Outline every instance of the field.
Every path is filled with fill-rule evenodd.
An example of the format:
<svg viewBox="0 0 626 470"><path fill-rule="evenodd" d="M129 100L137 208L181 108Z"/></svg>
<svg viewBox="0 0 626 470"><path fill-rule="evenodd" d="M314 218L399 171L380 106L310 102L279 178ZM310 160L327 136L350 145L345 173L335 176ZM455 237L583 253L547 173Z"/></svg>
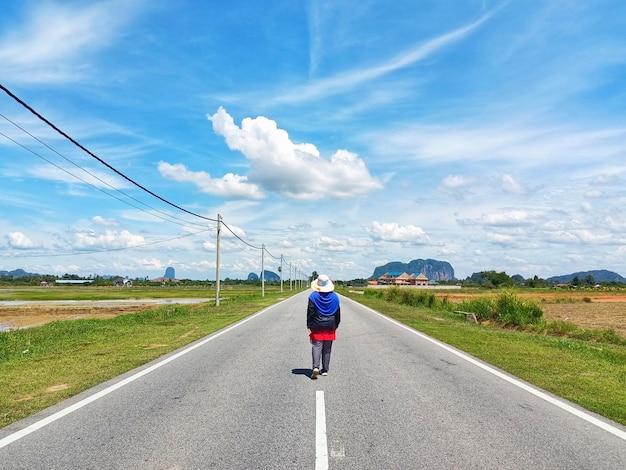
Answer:
<svg viewBox="0 0 626 470"><path fill-rule="evenodd" d="M549 320L563 320L570 321L584 328L597 329L613 329L626 339L626 300L621 301L609 301L598 303L572 303L542 304L542 308L544 312L544 319Z"/></svg>
<svg viewBox="0 0 626 470"><path fill-rule="evenodd" d="M67 286L50 288L32 287L0 289L0 331L37 326L52 322L80 319L104 319L154 309L166 303L195 303L215 301L215 289L203 287L142 287L124 288L81 286ZM253 292L250 287L224 286L219 295L222 300L234 295L244 295ZM276 286L266 287L266 291L276 290Z"/></svg>
<svg viewBox="0 0 626 470"><path fill-rule="evenodd" d="M626 339L626 291L610 292L582 291L542 291L538 292L526 291L520 291L517 295L521 298L532 300L539 304L543 311L543 318L547 321L558 320L569 321L583 328L596 329L613 329ZM484 292L464 293L438 294L438 297L446 296L452 303L468 299L472 297L490 295Z"/></svg>
<svg viewBox="0 0 626 470"><path fill-rule="evenodd" d="M544 320L562 320L572 322L584 328L601 329L613 329L626 339L626 292L566 291L519 291L518 296L531 299L540 305L544 313ZM48 305L44 302L20 305L0 306L0 331L12 328L20 328L39 325L54 321L69 320L81 318L110 318L118 315L134 313L155 308L155 304L135 299L130 299L122 303L98 302L73 303ZM445 297L454 302L477 296L493 295L484 291L458 292L438 293L438 297ZM181 290L167 292L173 297L188 297L188 294L198 295L198 291L186 291L185 295L181 295ZM159 297L167 293L158 291ZM119 288L115 294L119 295ZM134 290L133 295L138 293ZM142 296L147 294L142 292Z"/></svg>
<svg viewBox="0 0 626 470"><path fill-rule="evenodd" d="M112 304L96 302L92 305L58 305L50 306L42 303L14 306L0 306L0 331L11 329L38 326L54 321L61 321L92 318L106 319L120 315L134 313L155 308L155 304L147 303Z"/></svg>

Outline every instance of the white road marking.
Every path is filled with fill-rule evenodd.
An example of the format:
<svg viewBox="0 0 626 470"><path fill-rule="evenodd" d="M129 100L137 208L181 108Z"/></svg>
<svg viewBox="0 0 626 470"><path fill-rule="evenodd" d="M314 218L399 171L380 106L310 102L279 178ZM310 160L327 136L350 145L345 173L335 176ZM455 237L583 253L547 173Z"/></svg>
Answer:
<svg viewBox="0 0 626 470"><path fill-rule="evenodd" d="M426 335L412 328L386 316L372 309L350 299L348 299L384 319L434 344L451 353L504 380L582 419L618 437L623 440L626 440L626 432L585 412L530 386L515 378L501 372L448 345Z"/></svg>
<svg viewBox="0 0 626 470"><path fill-rule="evenodd" d="M315 470L328 470L328 459L327 438L326 427L325 406L324 391L316 391L316 455Z"/></svg>
<svg viewBox="0 0 626 470"><path fill-rule="evenodd" d="M188 347L169 357L115 384L45 418L28 426L25 428L7 436L0 440L0 449L59 419L95 401L153 371L168 363L173 361L240 326L284 302L282 301L267 308L225 329L220 331L205 339Z"/></svg>

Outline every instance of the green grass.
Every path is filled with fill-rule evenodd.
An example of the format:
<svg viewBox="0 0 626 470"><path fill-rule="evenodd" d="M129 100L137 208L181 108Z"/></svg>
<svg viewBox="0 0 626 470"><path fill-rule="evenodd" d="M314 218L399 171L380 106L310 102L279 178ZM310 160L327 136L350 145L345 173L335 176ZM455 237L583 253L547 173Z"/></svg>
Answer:
<svg viewBox="0 0 626 470"><path fill-rule="evenodd" d="M37 287L0 288L0 301L17 301L24 300L33 301L66 300L116 300L184 298L200 298L215 299L215 287L167 286L134 286L130 288L107 286L56 286L47 288ZM261 287L253 288L249 286L222 286L220 290L220 298L231 297L235 295L261 293ZM266 292L277 291L280 287L274 286L266 286Z"/></svg>
<svg viewBox="0 0 626 470"><path fill-rule="evenodd" d="M602 334L589 333L593 341L533 332L479 325L467 322L464 317L445 309L432 309L424 306L412 307L349 292L343 294L355 300L443 342L449 344L539 387L622 424L626 425L626 402L624 392L626 388L626 342L620 341L614 342L615 338L608 332L608 343L601 342Z"/></svg>
<svg viewBox="0 0 626 470"><path fill-rule="evenodd" d="M292 295L297 291L281 293L274 290L261 297L261 293L242 295L223 301L218 308L212 303L192 305L169 305L138 313L119 316L109 320L76 320L50 323L39 327L0 333L0 428L21 419L91 387L159 357L244 318L282 299Z"/></svg>

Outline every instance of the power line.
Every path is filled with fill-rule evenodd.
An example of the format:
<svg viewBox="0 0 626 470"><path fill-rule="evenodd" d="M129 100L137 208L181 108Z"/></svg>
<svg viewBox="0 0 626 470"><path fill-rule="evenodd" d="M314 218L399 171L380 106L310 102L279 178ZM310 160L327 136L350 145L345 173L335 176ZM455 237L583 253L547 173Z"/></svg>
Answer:
<svg viewBox="0 0 626 470"><path fill-rule="evenodd" d="M179 225L199 225L173 216L151 206L135 198L109 183L103 180L89 171L68 158L55 149L0 112L0 116L17 128L68 162L107 186L128 198L144 206L169 218L182 222L184 223ZM64 172L78 179L88 185L112 197L137 209L150 214L156 217L155 215L138 207L133 205L122 199L118 198L75 175L54 163L3 133L0 133L4 137ZM163 220L175 223L177 223L165 218L159 217Z"/></svg>
<svg viewBox="0 0 626 470"><path fill-rule="evenodd" d="M0 84L0 88L11 97L34 115L76 146L117 174L131 183L154 197L171 206L184 212L202 219L208 220L213 222L217 222L217 219L209 218L195 213L177 205L163 198L140 184L124 174L103 160L74 139L56 126L40 114L30 106L10 91L4 85Z"/></svg>
<svg viewBox="0 0 626 470"><path fill-rule="evenodd" d="M267 248L265 248L265 252L271 257L274 259L279 260L283 259L281 254L281 257L277 257L271 254Z"/></svg>
<svg viewBox="0 0 626 470"><path fill-rule="evenodd" d="M225 223L224 223L222 219L222 223L227 230L235 237L248 246L257 250L261 250L262 248L263 247L258 247L253 245L249 243L244 240L238 235Z"/></svg>
<svg viewBox="0 0 626 470"><path fill-rule="evenodd" d="M104 190L92 184L62 167L51 161L42 155L38 153L0 131L0 134L8 140L69 175L99 191L115 199L136 209L149 214L162 220L184 226L189 225L201 226L201 225L183 220L165 213L142 202L116 188L70 160L40 140L33 136L33 138L78 168L109 187L114 190L154 211L164 215L169 218L159 216L135 205ZM12 121L0 113L1 116L11 122ZM177 220L183 223L174 222L174 220ZM28 135L32 135L26 131Z"/></svg>

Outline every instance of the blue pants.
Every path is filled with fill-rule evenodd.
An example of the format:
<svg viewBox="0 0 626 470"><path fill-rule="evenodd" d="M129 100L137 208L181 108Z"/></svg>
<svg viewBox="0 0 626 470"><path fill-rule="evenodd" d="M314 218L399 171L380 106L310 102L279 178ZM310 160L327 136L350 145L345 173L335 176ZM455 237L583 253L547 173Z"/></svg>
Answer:
<svg viewBox="0 0 626 470"><path fill-rule="evenodd" d="M322 364L322 369L327 371L329 370L329 366L333 341L331 340L319 341L321 340L311 340L312 348L312 352L313 368L320 368L320 359Z"/></svg>

